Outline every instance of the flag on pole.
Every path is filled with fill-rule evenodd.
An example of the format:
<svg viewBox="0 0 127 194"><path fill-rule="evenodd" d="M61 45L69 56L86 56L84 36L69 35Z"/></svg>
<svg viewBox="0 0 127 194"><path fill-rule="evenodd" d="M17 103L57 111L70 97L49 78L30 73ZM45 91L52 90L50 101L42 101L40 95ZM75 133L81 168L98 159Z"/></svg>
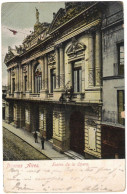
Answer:
<svg viewBox="0 0 127 194"><path fill-rule="evenodd" d="M15 34L19 33L15 30L9 29L12 33L13 31L13 35L17 35Z"/></svg>

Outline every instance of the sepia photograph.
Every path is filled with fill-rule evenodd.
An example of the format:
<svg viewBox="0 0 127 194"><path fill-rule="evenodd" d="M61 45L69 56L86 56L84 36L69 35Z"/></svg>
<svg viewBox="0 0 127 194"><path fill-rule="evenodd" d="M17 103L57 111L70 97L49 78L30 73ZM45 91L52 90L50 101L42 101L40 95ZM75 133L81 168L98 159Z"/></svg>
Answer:
<svg viewBox="0 0 127 194"><path fill-rule="evenodd" d="M17 164L26 164L29 160L33 163L27 163L31 168L38 166L32 162L37 161L41 164L49 165L51 161L53 166L58 168L66 162L66 166L73 162L78 166L86 168L87 164L82 162L100 163L106 161L116 165L120 162L125 162L125 90L124 67L124 5L122 1L55 1L48 2L7 2L1 4L1 24L2 46L2 116L3 142L3 158L5 169L10 168L12 173L12 167ZM11 192L20 192L25 190L34 191L26 185L22 187L19 181L11 188ZM102 186L97 186L91 189L87 187L85 191L111 191ZM63 188L61 191L76 192L77 189L74 190L68 186L68 190ZM60 192L60 190L52 189L44 191ZM9 173L4 172L5 178ZM125 164L122 166L125 172ZM14 167L20 168L18 165Z"/></svg>

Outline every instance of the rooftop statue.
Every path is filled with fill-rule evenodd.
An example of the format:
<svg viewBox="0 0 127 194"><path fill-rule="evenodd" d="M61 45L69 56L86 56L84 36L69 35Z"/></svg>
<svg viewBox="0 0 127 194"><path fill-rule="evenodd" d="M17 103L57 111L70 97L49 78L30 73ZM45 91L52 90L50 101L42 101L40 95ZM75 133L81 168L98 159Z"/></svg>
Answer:
<svg viewBox="0 0 127 194"><path fill-rule="evenodd" d="M38 24L39 22L39 12L37 8L36 9L36 18Z"/></svg>

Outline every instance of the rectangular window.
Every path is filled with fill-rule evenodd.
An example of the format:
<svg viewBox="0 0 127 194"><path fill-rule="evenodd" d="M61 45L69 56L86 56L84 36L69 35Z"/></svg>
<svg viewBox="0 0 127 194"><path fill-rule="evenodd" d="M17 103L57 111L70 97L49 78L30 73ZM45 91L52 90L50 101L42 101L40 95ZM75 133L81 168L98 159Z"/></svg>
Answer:
<svg viewBox="0 0 127 194"><path fill-rule="evenodd" d="M15 78L13 78L12 81L13 89L13 93L15 90Z"/></svg>
<svg viewBox="0 0 127 194"><path fill-rule="evenodd" d="M120 75L124 75L124 44L122 43L120 44L118 44L118 74Z"/></svg>
<svg viewBox="0 0 127 194"><path fill-rule="evenodd" d="M73 71L73 84L74 92L81 92L82 88L82 72L81 68L75 68Z"/></svg>
<svg viewBox="0 0 127 194"><path fill-rule="evenodd" d="M56 87L56 77L55 70L53 68L51 71L51 93L53 93L53 92Z"/></svg>
<svg viewBox="0 0 127 194"><path fill-rule="evenodd" d="M27 91L27 76L24 77L25 87L25 91Z"/></svg>
<svg viewBox="0 0 127 194"><path fill-rule="evenodd" d="M124 90L119 90L118 92L117 90L117 95L118 109L118 123L122 124L123 126L124 124L124 118L121 118L121 112L123 112L125 110L124 105L125 101L124 103L125 99L124 101Z"/></svg>

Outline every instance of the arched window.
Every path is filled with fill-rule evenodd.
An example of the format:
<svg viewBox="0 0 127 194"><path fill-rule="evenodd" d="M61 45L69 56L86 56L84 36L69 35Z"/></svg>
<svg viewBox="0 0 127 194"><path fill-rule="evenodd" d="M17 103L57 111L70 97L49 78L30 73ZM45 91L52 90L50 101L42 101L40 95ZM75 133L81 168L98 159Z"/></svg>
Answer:
<svg viewBox="0 0 127 194"><path fill-rule="evenodd" d="M41 65L40 64L36 66L35 69L35 75L34 73L35 77L35 93L40 93L40 91L42 88L42 74Z"/></svg>

